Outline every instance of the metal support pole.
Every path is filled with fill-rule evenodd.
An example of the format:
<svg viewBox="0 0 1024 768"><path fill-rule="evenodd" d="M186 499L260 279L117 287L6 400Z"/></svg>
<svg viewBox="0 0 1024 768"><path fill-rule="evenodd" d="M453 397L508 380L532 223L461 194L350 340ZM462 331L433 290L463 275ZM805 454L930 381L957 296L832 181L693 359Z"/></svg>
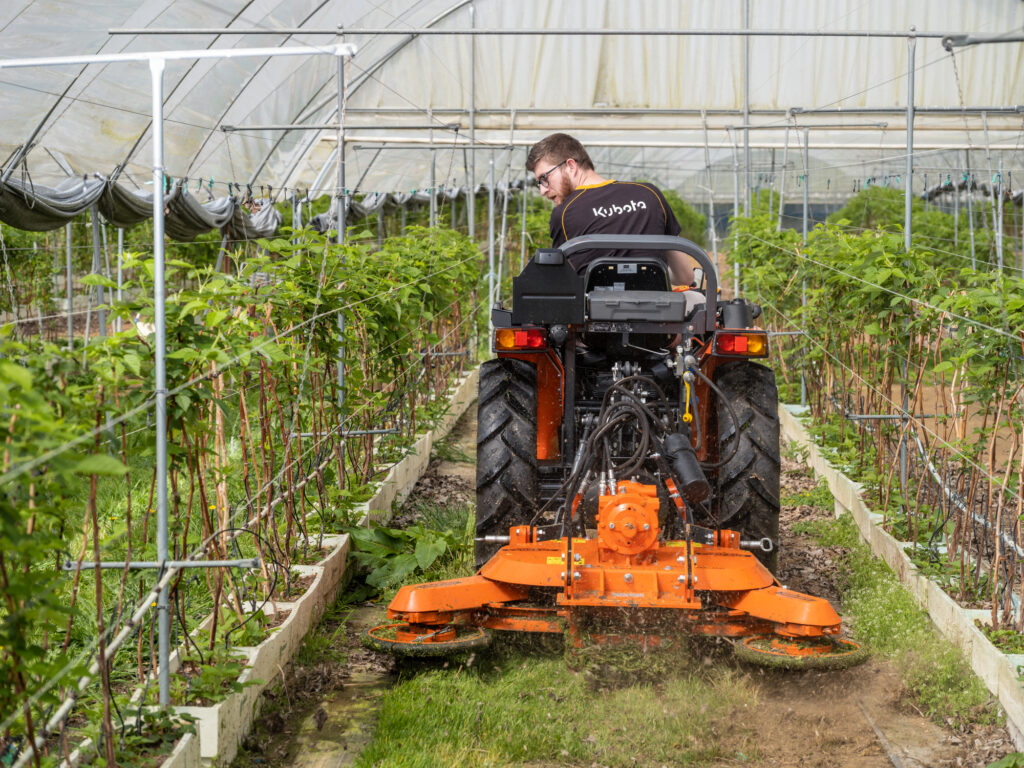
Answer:
<svg viewBox="0 0 1024 768"><path fill-rule="evenodd" d="M784 209L785 186L788 163L788 150L790 126L787 121L785 133L785 141L783 151L783 155L782 172L780 181L779 210L777 226L777 231L781 232Z"/></svg>
<svg viewBox="0 0 1024 768"><path fill-rule="evenodd" d="M1003 177L1003 162L1001 156L998 163L998 170L994 187L997 199L996 211L997 211L995 231L997 262L1001 273L1004 267L1003 232L1003 215L1004 209L1002 175Z"/></svg>
<svg viewBox="0 0 1024 768"><path fill-rule="evenodd" d="M97 209L94 205L90 210L90 217L92 233L93 252L92 273L102 273L102 249L100 223ZM103 285L98 285L94 287L97 302L99 333L101 337L106 337L106 311L103 307L105 300L105 294Z"/></svg>
<svg viewBox="0 0 1024 768"><path fill-rule="evenodd" d="M914 34L916 28L912 26L910 30L912 35L907 40L908 52L906 126L905 208L904 239L905 251L909 252L911 247L912 233L913 165L915 101L915 63L916 41Z"/></svg>
<svg viewBox="0 0 1024 768"><path fill-rule="evenodd" d="M960 207L961 207L960 200L959 181L958 179L954 186L954 247L958 246Z"/></svg>
<svg viewBox="0 0 1024 768"><path fill-rule="evenodd" d="M744 73L743 77L744 99L743 115L744 121L744 215L750 215L751 211L752 165L749 127L750 119L750 36L745 34L743 45L743 59ZM744 0L743 17L743 29L750 30L750 0Z"/></svg>
<svg viewBox="0 0 1024 768"><path fill-rule="evenodd" d="M807 300L806 279L802 279L802 286L801 303L803 310L802 324L805 326L802 332L804 335L804 348L801 357L800 390L800 406L807 406L806 360L806 350L807 346L806 327L806 314Z"/></svg>
<svg viewBox="0 0 1024 768"><path fill-rule="evenodd" d="M476 35L471 35L470 40L470 103L468 119L470 144L474 150L476 146L476 73L475 69L476 51ZM472 241L475 236L475 189L476 167L476 151L470 152L469 172L467 182L469 189L467 200L467 212L468 236ZM476 24L475 13L475 3L469 3L470 28L474 29Z"/></svg>
<svg viewBox="0 0 1024 768"><path fill-rule="evenodd" d="M347 192L345 188L346 180L344 116L345 106L345 57L339 53L337 57L337 105L338 119L337 142L338 153L337 190L336 196L337 204L337 241L339 245L344 245L346 238ZM340 340L336 365L337 370L338 408L343 407L345 402L345 361L344 351L345 325L344 312L338 312L337 323Z"/></svg>
<svg viewBox="0 0 1024 768"><path fill-rule="evenodd" d="M437 209L436 186L436 150L433 146L434 133L433 128L433 123L432 108L428 108L428 120L431 124L429 135L431 145L430 154L430 193L429 216L429 227L432 229L437 226Z"/></svg>
<svg viewBox="0 0 1024 768"><path fill-rule="evenodd" d="M488 283L489 288L487 308L489 312L494 303L496 278L495 273L494 222L495 214L494 207L494 192L495 174L493 157L489 162L488 216L488 256L489 260Z"/></svg>
<svg viewBox="0 0 1024 768"><path fill-rule="evenodd" d="M702 110L702 120L704 136L704 153L707 189L708 193L708 222L712 251L717 264L717 253L718 249L717 242L717 229L714 214L714 208L712 174L708 136L706 113Z"/></svg>
<svg viewBox="0 0 1024 768"><path fill-rule="evenodd" d="M773 212L774 207L775 171L775 164L776 152L773 147L770 152L771 164L769 188L769 202L768 209L769 223Z"/></svg>
<svg viewBox="0 0 1024 768"><path fill-rule="evenodd" d="M733 216L734 220L739 217L740 213L739 208L739 166L738 151L734 132L732 135L734 182L734 201ZM739 275L740 269L738 257L738 228L733 224L733 255L735 267L734 272L734 296L739 297Z"/></svg>
<svg viewBox="0 0 1024 768"><path fill-rule="evenodd" d="M119 304L123 301L123 272L124 250L124 229L119 227L117 230L118 234L117 278L117 292L116 296ZM116 322L116 330L119 334L123 329L123 319L119 316Z"/></svg>
<svg viewBox="0 0 1024 768"><path fill-rule="evenodd" d="M149 62L152 84L153 206L154 299L155 313L155 410L156 432L157 560L163 563L169 559L167 491L168 470L167 441L166 329L164 272L165 268L164 219L163 191L164 187L163 126L163 75L166 61L154 56ZM158 662L159 702L162 707L170 704L169 686L170 626L169 601L169 586L163 586L158 597Z"/></svg>
<svg viewBox="0 0 1024 768"><path fill-rule="evenodd" d="M806 245L808 236L809 218L809 129L804 126L803 131L804 144L803 151L803 199L802 222L802 244Z"/></svg>
<svg viewBox="0 0 1024 768"><path fill-rule="evenodd" d="M985 150L990 187L994 186L994 177L991 156L987 117L987 112L981 113L985 143ZM992 222L991 229L992 233L997 233L998 226L996 220L997 215L995 194L991 194L991 218ZM998 269L1001 274L1003 270L1002 254L998 246L998 234L996 239L997 261Z"/></svg>
<svg viewBox="0 0 1024 768"><path fill-rule="evenodd" d="M222 236L220 246L215 264L214 271L218 273L222 271L224 261L227 249L228 235L226 232Z"/></svg>
<svg viewBox="0 0 1024 768"><path fill-rule="evenodd" d="M67 347L69 351L73 349L73 313L72 280L72 225L69 221L65 226L66 242L66 282L67 332L68 336Z"/></svg>
<svg viewBox="0 0 1024 768"><path fill-rule="evenodd" d="M407 218L407 207L404 203L401 208L401 212L400 223L401 234L404 236L406 232Z"/></svg>
<svg viewBox="0 0 1024 768"><path fill-rule="evenodd" d="M520 271L524 270L527 259L527 219L529 208L529 174L525 174L523 178L523 183L521 191L521 208L522 212L521 231Z"/></svg>
<svg viewBox="0 0 1024 768"><path fill-rule="evenodd" d="M970 159L969 150L964 150L967 199L967 209L971 255L972 270L977 271L976 258L973 204L973 193L972 189L974 181L973 176L970 170Z"/></svg>

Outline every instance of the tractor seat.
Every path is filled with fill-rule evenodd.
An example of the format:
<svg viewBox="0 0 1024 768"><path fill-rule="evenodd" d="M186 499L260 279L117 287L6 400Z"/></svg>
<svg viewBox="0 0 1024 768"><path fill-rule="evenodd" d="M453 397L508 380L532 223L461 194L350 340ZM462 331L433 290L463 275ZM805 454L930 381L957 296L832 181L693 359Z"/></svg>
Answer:
<svg viewBox="0 0 1024 768"><path fill-rule="evenodd" d="M585 275L588 310L588 318L593 321L629 321L682 322L688 319L697 308L706 305L704 294L693 290L675 292L671 288L667 266L661 259L647 255L633 259L613 258L607 257L596 260L589 265Z"/></svg>

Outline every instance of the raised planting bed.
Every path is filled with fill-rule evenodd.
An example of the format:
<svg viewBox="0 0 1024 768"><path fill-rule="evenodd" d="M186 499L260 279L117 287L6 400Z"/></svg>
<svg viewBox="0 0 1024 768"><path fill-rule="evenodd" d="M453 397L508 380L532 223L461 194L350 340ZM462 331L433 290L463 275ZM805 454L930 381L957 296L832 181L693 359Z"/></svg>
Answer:
<svg viewBox="0 0 1024 768"><path fill-rule="evenodd" d="M237 680L244 687L211 706L175 706L176 711L194 716L197 734L192 739L204 764L227 765L232 761L258 713L260 694L290 661L309 631L317 622L327 606L335 600L344 583L349 549L349 535L310 536L311 549L322 546L327 554L314 565L292 565L292 574L302 580L313 577L304 592L293 599L269 602L261 609L269 616L276 612L287 612L287 618L255 647L237 647L232 650L245 656L247 663ZM356 507L357 519L364 525L372 518L389 518L393 503L399 503L407 497L427 466L434 443L447 435L457 420L477 397L478 373L475 369L454 383L448 411L439 419L435 429L421 436L413 445L406 456L392 467L371 498ZM174 653L170 665L173 674L180 662ZM182 763L188 768L198 764L193 757L193 762Z"/></svg>

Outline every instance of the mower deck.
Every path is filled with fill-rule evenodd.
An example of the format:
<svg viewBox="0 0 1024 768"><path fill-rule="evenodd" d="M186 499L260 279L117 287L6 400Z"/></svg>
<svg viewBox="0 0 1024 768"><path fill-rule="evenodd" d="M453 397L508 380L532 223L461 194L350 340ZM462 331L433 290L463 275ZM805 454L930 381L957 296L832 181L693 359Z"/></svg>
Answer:
<svg viewBox="0 0 1024 768"><path fill-rule="evenodd" d="M510 529L510 540L475 576L403 587L388 606L389 624L369 630L368 642L379 649L416 655L440 655L482 646L487 640L487 630L554 633L567 632L573 646L610 640L614 636L590 631L598 617L614 615L610 625L639 630L615 636L657 646L671 636L700 635L744 638L742 658L779 666L840 666L859 660L859 646L837 639L842 620L826 600L783 588L753 554L740 548L738 532L721 530L714 545L682 541L620 543L615 545L604 530L599 537L534 541L537 529L519 525Z"/></svg>

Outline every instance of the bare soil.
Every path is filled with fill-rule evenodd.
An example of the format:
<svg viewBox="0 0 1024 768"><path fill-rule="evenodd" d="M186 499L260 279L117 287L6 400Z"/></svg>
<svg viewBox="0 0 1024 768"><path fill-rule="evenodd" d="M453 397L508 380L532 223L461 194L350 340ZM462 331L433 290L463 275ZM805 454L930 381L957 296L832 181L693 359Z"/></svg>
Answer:
<svg viewBox="0 0 1024 768"><path fill-rule="evenodd" d="M860 768L985 766L1015 750L1006 728L976 727L965 733L938 725L914 709L891 662L874 658L860 666L840 671L782 672L751 667L747 670L759 687L759 704L743 725L754 731L763 759L753 765L783 768L811 766ZM794 522L831 518L832 510L805 505L782 507L779 580L789 588L827 598L842 615L840 584L841 547L822 547L809 537L792 533ZM783 459L783 496L812 489L817 482L803 465Z"/></svg>

